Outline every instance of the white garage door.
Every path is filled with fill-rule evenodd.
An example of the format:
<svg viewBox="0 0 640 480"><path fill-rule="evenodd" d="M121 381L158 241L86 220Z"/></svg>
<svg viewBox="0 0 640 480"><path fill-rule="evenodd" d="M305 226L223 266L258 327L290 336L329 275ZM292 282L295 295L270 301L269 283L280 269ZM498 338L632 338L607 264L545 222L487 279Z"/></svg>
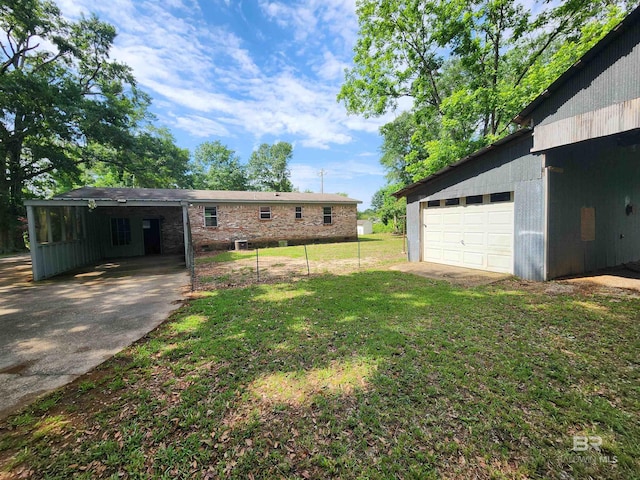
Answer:
<svg viewBox="0 0 640 480"><path fill-rule="evenodd" d="M445 201L428 203L423 206L423 260L450 265L507 273L513 273L513 262L514 210L513 195L505 192L500 194L470 197L447 201L451 203L458 201L459 205L445 205Z"/></svg>

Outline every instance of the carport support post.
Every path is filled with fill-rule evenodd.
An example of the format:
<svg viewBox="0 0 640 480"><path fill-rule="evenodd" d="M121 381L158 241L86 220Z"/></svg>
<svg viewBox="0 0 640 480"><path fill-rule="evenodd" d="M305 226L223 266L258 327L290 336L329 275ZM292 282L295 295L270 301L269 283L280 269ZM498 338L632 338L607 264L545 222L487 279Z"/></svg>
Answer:
<svg viewBox="0 0 640 480"><path fill-rule="evenodd" d="M185 261L187 269L191 269L192 265L191 266L192 261L190 253L191 251L190 249L191 237L189 234L190 227L188 213L188 204L183 202L182 206L183 220L183 230L185 253Z"/></svg>
<svg viewBox="0 0 640 480"><path fill-rule="evenodd" d="M33 280L36 281L40 280L39 267L39 261L37 253L38 244L37 243L37 235L35 221L35 214L34 207L28 204L27 209L28 232L29 236L29 246L32 265Z"/></svg>

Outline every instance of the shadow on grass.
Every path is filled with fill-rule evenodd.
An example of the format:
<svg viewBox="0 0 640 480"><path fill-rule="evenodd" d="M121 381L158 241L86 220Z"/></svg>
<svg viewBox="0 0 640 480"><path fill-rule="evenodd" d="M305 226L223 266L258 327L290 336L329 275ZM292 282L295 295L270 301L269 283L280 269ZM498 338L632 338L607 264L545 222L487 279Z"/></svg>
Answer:
<svg viewBox="0 0 640 480"><path fill-rule="evenodd" d="M78 465L101 467L104 474L154 475L230 477L346 478L531 477L562 478L565 474L626 479L639 465L637 410L631 378L634 354L619 342L638 338L637 301L611 304L598 310L563 297L552 298L493 287L468 290L395 272L366 272L343 276L323 276L293 283L211 292L179 311L169 322L115 360L99 392L86 392L75 404L94 413L90 419L59 402L56 413L82 423L78 440L71 446L35 453L29 461L39 473L70 475ZM581 462L571 456L572 434L601 435L606 456L616 457L617 465Z"/></svg>

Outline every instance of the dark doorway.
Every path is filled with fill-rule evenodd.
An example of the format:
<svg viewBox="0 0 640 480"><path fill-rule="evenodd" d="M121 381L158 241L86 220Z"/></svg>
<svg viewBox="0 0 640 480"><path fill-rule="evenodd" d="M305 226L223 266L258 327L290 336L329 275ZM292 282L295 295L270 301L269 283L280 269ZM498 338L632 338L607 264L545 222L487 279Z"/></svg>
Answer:
<svg viewBox="0 0 640 480"><path fill-rule="evenodd" d="M160 223L160 219L143 219L144 245L145 255L161 254L161 244Z"/></svg>

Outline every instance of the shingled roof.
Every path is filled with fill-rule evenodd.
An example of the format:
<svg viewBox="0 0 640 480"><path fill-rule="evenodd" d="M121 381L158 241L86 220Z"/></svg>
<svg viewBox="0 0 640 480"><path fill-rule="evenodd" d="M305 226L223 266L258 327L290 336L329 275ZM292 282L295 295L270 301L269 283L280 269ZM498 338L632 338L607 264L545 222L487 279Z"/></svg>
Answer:
<svg viewBox="0 0 640 480"><path fill-rule="evenodd" d="M337 194L328 194L293 192L264 192L242 191L225 191L174 189L124 188L109 188L83 187L56 196L53 200L60 200L73 199L77 200L130 201L141 201L174 202L179 201L200 202L237 203L331 203L354 204L363 202Z"/></svg>

